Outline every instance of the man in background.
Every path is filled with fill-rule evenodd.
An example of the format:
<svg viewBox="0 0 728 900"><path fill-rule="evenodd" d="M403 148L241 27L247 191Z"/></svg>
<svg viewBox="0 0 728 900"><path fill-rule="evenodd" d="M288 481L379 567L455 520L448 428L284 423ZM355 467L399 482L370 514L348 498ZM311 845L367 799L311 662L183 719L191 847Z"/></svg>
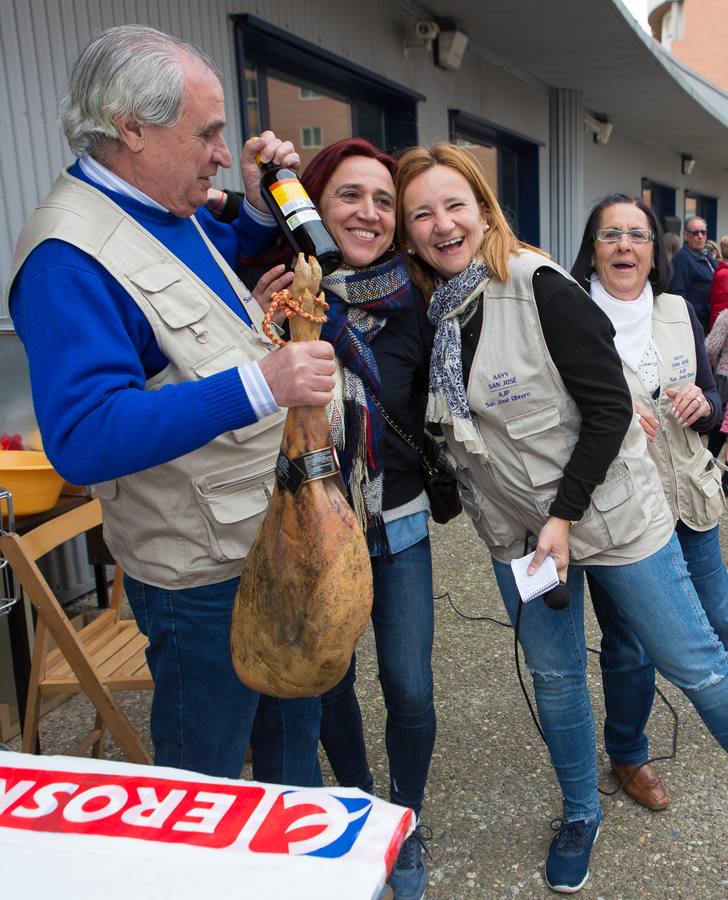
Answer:
<svg viewBox="0 0 728 900"><path fill-rule="evenodd" d="M693 308L706 334L709 330L710 308L710 292L715 263L706 251L707 233L707 223L700 217L694 216L687 220L684 233L685 244L672 258L673 275L670 287L671 292L682 296Z"/></svg>

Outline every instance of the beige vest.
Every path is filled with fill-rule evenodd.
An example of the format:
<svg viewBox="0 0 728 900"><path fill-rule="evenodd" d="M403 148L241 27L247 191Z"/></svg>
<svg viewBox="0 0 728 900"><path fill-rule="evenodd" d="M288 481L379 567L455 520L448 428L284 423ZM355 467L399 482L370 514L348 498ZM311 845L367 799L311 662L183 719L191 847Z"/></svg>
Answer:
<svg viewBox="0 0 728 900"><path fill-rule="evenodd" d="M457 464L464 505L495 558L505 562L523 555L525 534L537 535L549 516L550 507L578 437L581 419L577 406L566 389L546 346L532 289L532 275L539 267L548 266L570 277L556 265L530 250L510 258L508 281L486 280L473 295L482 294L483 312L482 328L467 387L468 402L488 451L488 460L470 454L454 439L451 428L445 427L448 447ZM634 419L604 482L593 491L591 504L569 534L572 560L591 564L614 565L642 559L661 548L671 538L673 524L654 464L647 453L645 434Z"/></svg>
<svg viewBox="0 0 728 900"><path fill-rule="evenodd" d="M281 436L284 411L249 426L223 434L200 449L155 467L94 486L103 506L104 536L114 557L128 574L144 582L172 589L216 583L239 575L268 503ZM8 289L29 253L45 239L60 239L81 249L99 262L122 285L146 317L168 365L146 383L145 390L197 380L264 357L272 346L261 330L262 312L218 252L196 226L254 323L252 330L170 251L102 192L63 172L51 192L27 222L19 239Z"/></svg>
<svg viewBox="0 0 728 900"><path fill-rule="evenodd" d="M681 520L694 530L705 531L716 525L725 508L725 501L721 483L721 473L700 435L691 428L683 428L671 413L673 400L665 393L667 388L681 389L687 382L694 382L697 365L694 335L685 301L677 295L663 294L655 298L652 319L654 341L659 353L658 367L660 382L659 398L655 401L646 390L637 373L625 365L624 373L633 398L652 410L660 425L656 441L648 444L648 450L658 469L665 494L675 520Z"/></svg>

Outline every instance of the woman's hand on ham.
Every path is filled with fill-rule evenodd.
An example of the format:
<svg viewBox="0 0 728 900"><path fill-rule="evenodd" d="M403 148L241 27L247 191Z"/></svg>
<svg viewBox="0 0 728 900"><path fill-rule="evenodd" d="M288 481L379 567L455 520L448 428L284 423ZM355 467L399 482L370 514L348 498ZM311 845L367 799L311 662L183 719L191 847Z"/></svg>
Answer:
<svg viewBox="0 0 728 900"><path fill-rule="evenodd" d="M241 152L240 163L246 198L251 205L263 213L269 211L261 195L259 186L261 174L261 170L256 161L256 155L260 154L261 163L273 162L278 165L297 170L300 165L300 158L293 145L290 141L282 141L270 130L262 132L260 136L252 137L245 142Z"/></svg>
<svg viewBox="0 0 728 900"><path fill-rule="evenodd" d="M285 266L281 264L274 267L262 275L251 293L260 306L265 315L271 302L273 294L291 286L294 276L293 271L286 271ZM280 326L286 319L285 310L278 310L273 317L273 321Z"/></svg>
<svg viewBox="0 0 728 900"><path fill-rule="evenodd" d="M551 516L547 521L539 533L534 557L528 568L528 574L532 575L536 572L547 555L551 556L554 560L560 581L566 582L568 570L569 556L569 532L570 524L569 520Z"/></svg>
<svg viewBox="0 0 728 900"><path fill-rule="evenodd" d="M683 427L687 427L710 414L712 410L709 402L704 396L701 389L693 383L687 383L679 390L670 387L666 391L667 396L673 400L672 411L678 421Z"/></svg>
<svg viewBox="0 0 728 900"><path fill-rule="evenodd" d="M259 366L279 407L318 406L327 404L333 398L335 362L333 346L325 341L291 341L281 348L270 353L260 361Z"/></svg>
<svg viewBox="0 0 728 900"><path fill-rule="evenodd" d="M658 421L648 408L638 402L634 402L633 407L635 413L641 426L644 431L649 442L655 442L659 428Z"/></svg>

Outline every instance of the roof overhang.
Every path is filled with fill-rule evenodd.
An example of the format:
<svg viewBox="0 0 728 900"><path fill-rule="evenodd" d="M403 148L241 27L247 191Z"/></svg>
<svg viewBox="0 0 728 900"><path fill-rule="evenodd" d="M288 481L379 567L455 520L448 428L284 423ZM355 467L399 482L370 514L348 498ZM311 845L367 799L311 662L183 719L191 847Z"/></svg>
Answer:
<svg viewBox="0 0 728 900"><path fill-rule="evenodd" d="M663 150L688 155L702 163L728 171L728 94L680 63L641 27L618 0L485 0L427 0L433 18L454 19L475 45L473 49L541 87L581 90L587 110L607 116L617 130Z"/></svg>

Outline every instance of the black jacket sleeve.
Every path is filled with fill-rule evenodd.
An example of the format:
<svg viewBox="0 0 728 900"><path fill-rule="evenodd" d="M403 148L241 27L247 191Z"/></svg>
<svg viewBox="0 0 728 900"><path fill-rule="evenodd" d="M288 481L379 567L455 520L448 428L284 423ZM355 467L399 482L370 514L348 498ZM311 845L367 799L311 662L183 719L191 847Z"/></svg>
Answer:
<svg viewBox="0 0 728 900"><path fill-rule="evenodd" d="M579 286L551 268L544 267L537 270L533 278L534 294L542 329L549 352L568 391L574 400L582 416L581 430L550 510L551 515L570 520L578 520L588 506L594 488L604 480L608 468L616 456L629 426L633 413L631 396L623 374L622 363L613 343L614 330L608 318Z"/></svg>
<svg viewBox="0 0 728 900"><path fill-rule="evenodd" d="M216 211L212 214L219 220L226 223L232 223L238 218L239 212L244 198L244 194L232 191L225 191L225 202L221 210Z"/></svg>

